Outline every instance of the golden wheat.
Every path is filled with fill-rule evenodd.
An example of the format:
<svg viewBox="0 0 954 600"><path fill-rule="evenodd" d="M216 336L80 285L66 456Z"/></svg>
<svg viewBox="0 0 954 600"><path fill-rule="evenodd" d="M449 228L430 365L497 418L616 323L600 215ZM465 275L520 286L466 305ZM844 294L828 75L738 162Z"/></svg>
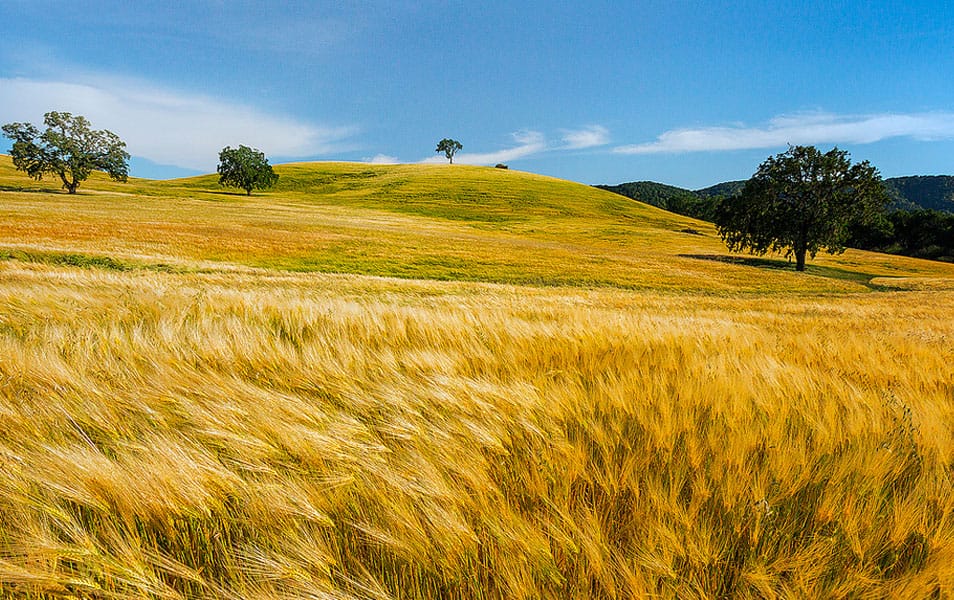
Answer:
<svg viewBox="0 0 954 600"><path fill-rule="evenodd" d="M351 276L244 273L185 274L74 269L10 261L0 268L0 595L95 598L355 598L926 597L954 593L954 323L949 317L954 293L943 291L884 292L840 297L719 297L611 290L539 289L480 284L409 282Z"/></svg>

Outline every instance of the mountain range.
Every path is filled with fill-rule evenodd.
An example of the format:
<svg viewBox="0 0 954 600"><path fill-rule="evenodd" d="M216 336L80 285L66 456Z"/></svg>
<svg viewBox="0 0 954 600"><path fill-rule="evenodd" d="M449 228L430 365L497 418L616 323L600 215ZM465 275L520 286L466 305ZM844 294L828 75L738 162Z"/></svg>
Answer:
<svg viewBox="0 0 954 600"><path fill-rule="evenodd" d="M595 187L606 190L677 213L705 220L712 221L715 198L732 195L740 191L746 181L728 181L697 190L691 190L650 181L641 181L609 185L599 185ZM884 179L884 183L892 199L891 208L898 210L932 209L954 214L954 176L939 175L935 176L909 176Z"/></svg>

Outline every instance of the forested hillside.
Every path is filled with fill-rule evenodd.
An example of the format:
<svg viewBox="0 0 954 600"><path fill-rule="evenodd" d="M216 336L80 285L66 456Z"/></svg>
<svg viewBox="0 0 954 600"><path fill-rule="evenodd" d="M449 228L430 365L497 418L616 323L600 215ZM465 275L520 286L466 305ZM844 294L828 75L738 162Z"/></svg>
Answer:
<svg viewBox="0 0 954 600"><path fill-rule="evenodd" d="M915 176L891 178L884 180L891 202L886 215L879 224L855 228L849 245L856 248L950 262L954 259L954 176ZM746 181L728 181L694 191L674 186L647 181L602 185L597 187L679 214L713 222L715 208L720 198L739 193Z"/></svg>
<svg viewBox="0 0 954 600"><path fill-rule="evenodd" d="M731 181L719 183L702 189L692 190L650 181L641 181L609 185L597 185L596 187L626 196L677 213L705 219L704 215L711 215L712 206L717 198L736 194L741 191L745 181ZM936 176L909 176L884 179L885 185L893 201L891 208L901 210L911 210L926 209L954 213L954 176L938 175Z"/></svg>
<svg viewBox="0 0 954 600"><path fill-rule="evenodd" d="M911 210L923 209L936 210L954 213L954 176L938 175L940 176L915 176L891 178L884 181L895 202L896 207L900 209Z"/></svg>

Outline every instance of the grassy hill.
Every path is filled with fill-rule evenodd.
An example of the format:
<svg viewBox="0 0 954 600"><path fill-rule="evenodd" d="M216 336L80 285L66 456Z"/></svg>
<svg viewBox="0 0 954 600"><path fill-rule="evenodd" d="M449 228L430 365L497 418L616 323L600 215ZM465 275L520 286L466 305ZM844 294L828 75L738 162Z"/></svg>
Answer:
<svg viewBox="0 0 954 600"><path fill-rule="evenodd" d="M0 212L0 243L9 251L22 249L110 259L153 268L214 263L304 272L332 272L428 279L563 286L570 285L701 292L807 292L864 291L873 276L947 275L950 269L897 257L864 254L863 269L853 269L860 256L821 257L809 267L812 278L790 273L785 260L730 257L710 225L583 185L525 173L477 167L440 165L374 166L347 162L281 165L279 186L269 192L249 197L217 186L215 175L160 182L138 181L122 184L95 177L75 196L57 195L55 184L31 181L14 172L7 158L0 165L0 187L7 190Z"/></svg>
<svg viewBox="0 0 954 600"><path fill-rule="evenodd" d="M458 166L378 166L326 163L279 166L280 186L250 198L218 188L213 177L117 184L95 176L74 197L13 172L7 157L0 161L0 598L312 598L359 599L487 598L944 597L954 594L954 321L954 265L862 252L820 258L800 275L781 259L729 256L709 225L587 186L518 172Z"/></svg>

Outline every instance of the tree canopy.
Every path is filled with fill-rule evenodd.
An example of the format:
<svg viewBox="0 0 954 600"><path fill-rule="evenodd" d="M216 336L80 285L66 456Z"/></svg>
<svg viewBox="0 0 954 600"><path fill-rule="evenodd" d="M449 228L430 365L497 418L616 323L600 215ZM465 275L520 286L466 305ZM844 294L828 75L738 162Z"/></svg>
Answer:
<svg viewBox="0 0 954 600"><path fill-rule="evenodd" d="M870 221L882 214L889 199L878 170L865 161L852 165L847 152L836 148L824 154L813 146L793 146L786 151L764 161L739 194L723 200L716 209L716 225L728 248L733 251L747 250L756 254L764 254L770 251L784 251L787 256L795 258L797 271L805 271L806 253L813 258L821 248L832 254L843 252L853 225Z"/></svg>
<svg viewBox="0 0 954 600"><path fill-rule="evenodd" d="M14 141L11 152L15 167L40 181L45 173L59 176L65 189L71 194L75 193L81 182L86 180L94 170L103 170L114 180L127 182L129 154L125 150L125 143L115 134L106 130L92 130L86 118L66 112L47 112L43 118L47 129L41 133L39 128L29 123L16 122L3 125L2 130L5 136Z"/></svg>
<svg viewBox="0 0 954 600"><path fill-rule="evenodd" d="M263 152L240 144L239 148L225 147L219 154L220 162L218 166L219 180L220 185L240 188L245 190L250 196L253 189L263 190L271 187L278 181L279 177L273 170Z"/></svg>
<svg viewBox="0 0 954 600"><path fill-rule="evenodd" d="M448 138L443 138L437 145L436 152L441 153L442 151L452 165L453 163L453 158L457 151L462 150L462 144L456 140Z"/></svg>

